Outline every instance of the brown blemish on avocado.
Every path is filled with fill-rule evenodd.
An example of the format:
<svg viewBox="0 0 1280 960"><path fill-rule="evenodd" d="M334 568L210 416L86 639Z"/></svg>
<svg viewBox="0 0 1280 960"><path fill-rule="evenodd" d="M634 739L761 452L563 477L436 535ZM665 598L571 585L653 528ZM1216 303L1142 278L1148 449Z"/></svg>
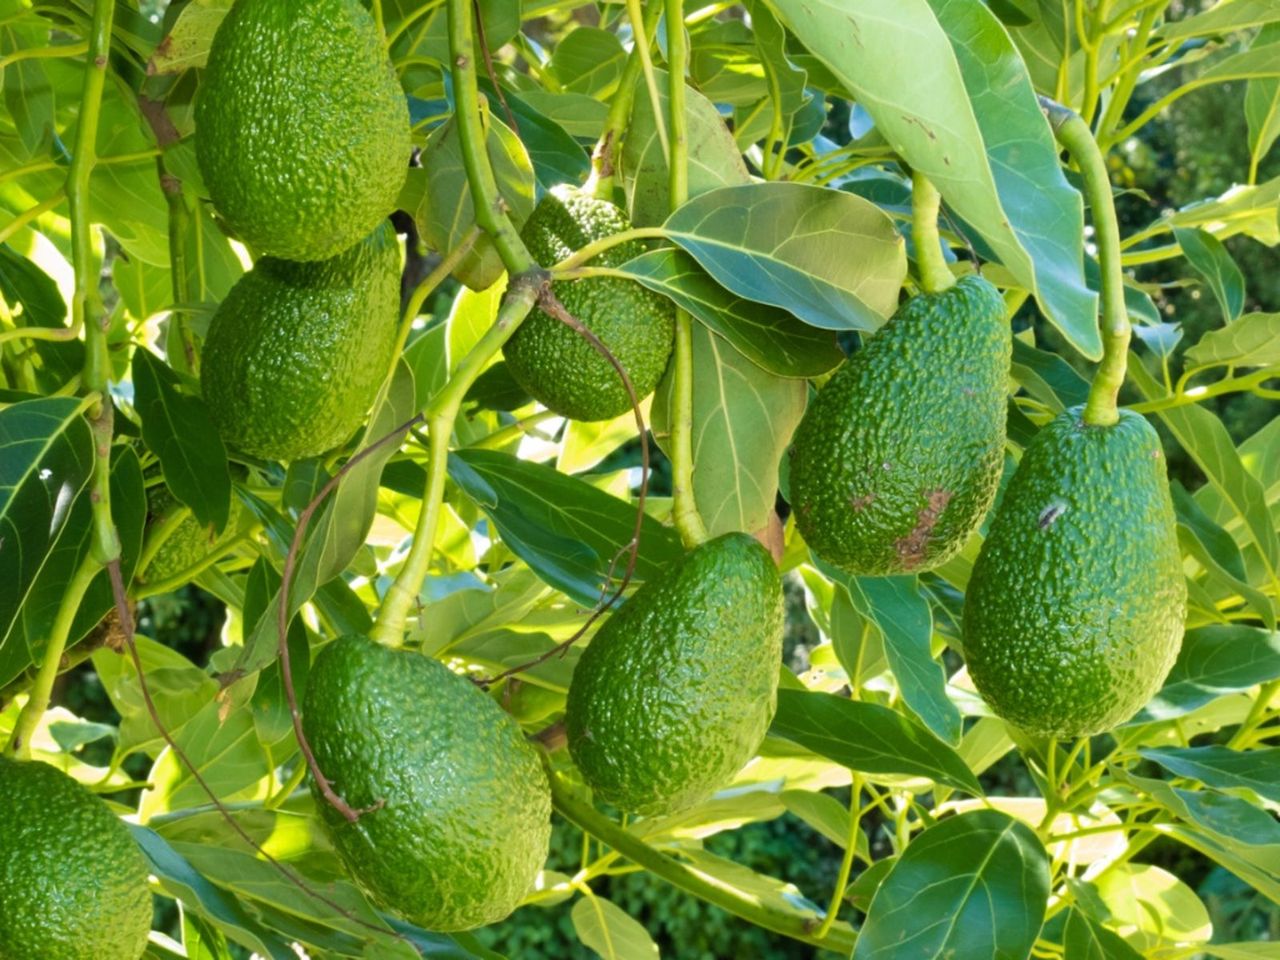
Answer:
<svg viewBox="0 0 1280 960"><path fill-rule="evenodd" d="M909 570L924 562L927 547L933 531L952 496L951 491L939 489L926 493L926 505L918 512L916 524L909 534L895 542L895 549L904 568Z"/></svg>

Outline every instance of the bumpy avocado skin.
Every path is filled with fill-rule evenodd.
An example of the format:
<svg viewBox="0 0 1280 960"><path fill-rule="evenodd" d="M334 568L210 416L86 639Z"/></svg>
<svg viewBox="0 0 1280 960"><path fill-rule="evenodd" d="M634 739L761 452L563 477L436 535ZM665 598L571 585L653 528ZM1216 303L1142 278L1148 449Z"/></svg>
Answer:
<svg viewBox="0 0 1280 960"><path fill-rule="evenodd" d="M216 31L196 106L197 159L212 201L229 226L258 254L307 261L327 259L357 243L393 210L406 177L412 148L407 104L372 17L357 0L238 0Z"/></svg>
<svg viewBox="0 0 1280 960"><path fill-rule="evenodd" d="M154 583L165 580L192 568L217 548L235 537L241 511L239 499L232 497L229 520L218 538L211 538L210 529L202 525L189 513L168 535L148 562L144 575L147 582ZM149 490L147 531L149 538L172 512L181 509L182 505L164 485Z"/></svg>
<svg viewBox="0 0 1280 960"><path fill-rule="evenodd" d="M631 410L630 399L616 371L585 339L547 313L535 308L503 349L512 376L534 398L563 417L587 422L611 419ZM633 281L609 277L554 282L551 289L567 310L597 336L619 361L631 380L638 400L652 393L665 370L673 346L675 307L669 300ZM521 234L536 262L550 267L593 241L630 229L626 215L615 205L561 185L541 200ZM624 242L589 262L597 266L617 266L645 252L640 242Z"/></svg>
<svg viewBox="0 0 1280 960"><path fill-rule="evenodd" d="M964 612L964 648L969 671L980 693L997 714L1032 734L1068 738L1102 733L1132 717L1160 687L1178 655L1185 620L1186 591L1164 458L1156 431L1141 415L1123 410L1116 426L1085 426L1078 406L1054 418L1032 439L993 519L969 583Z"/></svg>
<svg viewBox="0 0 1280 960"><path fill-rule="evenodd" d="M395 232L386 221L359 245L329 260L317 263L300 263L265 257L237 282L213 316L206 341L201 372L203 392L218 431L229 444L256 457L286 461L319 454L348 439L363 421L389 368L397 330L400 262Z"/></svg>
<svg viewBox="0 0 1280 960"><path fill-rule="evenodd" d="M721 787L757 752L774 714L781 656L783 605L780 577L770 554L747 534L730 533L704 543L642 587L596 634L577 664L566 702L566 729L572 758L598 798L634 814L659 815L690 807Z"/></svg>
<svg viewBox="0 0 1280 960"><path fill-rule="evenodd" d="M460 931L499 921L511 913L530 889L547 856L550 836L550 789L538 757L515 722L469 681L424 654L387 649L362 636L344 636L323 649L312 667L304 704L304 729L320 767L346 802L359 809L383 804L351 824L312 787L318 810L341 856L357 882L375 900L414 923L436 931Z"/></svg>
<svg viewBox="0 0 1280 960"><path fill-rule="evenodd" d="M790 495L799 529L810 548L825 561L857 575L897 575L933 569L954 555L984 518L999 486L1005 444L1007 379L1011 355L1011 334L999 292L981 277L968 276L941 293L914 296L834 374L809 407L795 435L790 466Z"/></svg>
<svg viewBox="0 0 1280 960"><path fill-rule="evenodd" d="M19 762L0 756L0 924L0 960L138 960L145 948L152 918L152 898L147 883L149 866L123 823L92 793L61 771L41 762Z"/></svg>

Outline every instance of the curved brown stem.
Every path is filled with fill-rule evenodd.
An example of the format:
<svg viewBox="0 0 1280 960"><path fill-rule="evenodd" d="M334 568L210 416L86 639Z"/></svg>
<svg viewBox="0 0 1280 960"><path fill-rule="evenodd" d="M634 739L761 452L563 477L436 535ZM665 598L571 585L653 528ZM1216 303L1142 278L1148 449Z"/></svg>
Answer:
<svg viewBox="0 0 1280 960"><path fill-rule="evenodd" d="M543 311L566 325L590 344L594 350L610 363L621 379L630 400L641 443L642 477L637 500L636 517L631 540L621 548L611 561L602 589L601 598L582 627L566 640L535 658L488 678L481 678L476 681L479 685L486 686L523 672L565 652L587 633L596 620L616 604L633 578L637 562L651 470L648 433L634 385L620 362L601 340L563 305L547 282L540 288L538 302ZM610 594L609 587L622 554L628 553L627 565L618 586Z"/></svg>
<svg viewBox="0 0 1280 960"><path fill-rule="evenodd" d="M299 516L294 535L284 561L277 612L278 646L284 688L295 735L300 751L309 770L326 801L341 813L352 824L363 814L377 810L384 804L381 800L370 807L359 809L353 808L333 790L331 783L321 770L303 730L293 680L287 637L290 612L288 605L288 595L297 560L306 531L315 512L351 469L374 452L392 440L401 437L413 426L423 421L423 414L418 414L352 456L319 491Z"/></svg>
<svg viewBox="0 0 1280 960"><path fill-rule="evenodd" d="M137 674L144 704L157 731L233 831L289 882L299 889L306 895L330 908L346 919L360 926L386 936L394 937L408 943L408 939L394 931L368 922L314 889L256 842L252 837L235 819L213 790L199 770L164 725L152 696L135 640L134 624L125 588L119 558L106 563L118 618L125 645Z"/></svg>

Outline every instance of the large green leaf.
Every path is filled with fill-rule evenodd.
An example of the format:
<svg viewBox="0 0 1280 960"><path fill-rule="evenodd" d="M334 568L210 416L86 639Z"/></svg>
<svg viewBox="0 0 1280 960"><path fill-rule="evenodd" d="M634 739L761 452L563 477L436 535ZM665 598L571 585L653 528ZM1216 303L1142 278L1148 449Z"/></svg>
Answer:
<svg viewBox="0 0 1280 960"><path fill-rule="evenodd" d="M874 896L853 955L854 960L1026 960L1042 924L1050 888L1048 856L1034 832L1019 821L992 809L963 814L938 822L912 841L896 862Z"/></svg>
<svg viewBox="0 0 1280 960"><path fill-rule="evenodd" d="M1229 365L1238 366L1257 366L1280 365L1280 313L1249 313L1222 328L1211 330L1205 334L1196 345L1187 350L1186 359L1193 366Z"/></svg>
<svg viewBox="0 0 1280 960"><path fill-rule="evenodd" d="M850 700L824 693L784 689L779 691L778 706L771 732L856 771L876 775L921 776L981 797L982 790L975 777L955 751L914 720L886 707L870 703Z"/></svg>
<svg viewBox="0 0 1280 960"><path fill-rule="evenodd" d="M1175 775L1199 780L1208 786L1224 789L1246 789L1276 803L1280 803L1280 746L1246 751L1236 751L1220 746L1205 746L1185 748L1154 748L1140 750L1143 757L1157 763Z"/></svg>
<svg viewBox="0 0 1280 960"><path fill-rule="evenodd" d="M1206 11L1191 16L1169 20L1156 31L1156 36L1164 41L1179 40L1196 36L1211 36L1224 34L1280 20L1280 9L1270 0L1236 0L1214 4Z"/></svg>
<svg viewBox="0 0 1280 960"><path fill-rule="evenodd" d="M58 397L23 401L0 410L0 545L0 676L0 682L13 677L30 663L30 653L25 644L11 644L12 630L24 603L68 525L73 506L91 477L94 444L79 399Z"/></svg>
<svg viewBox="0 0 1280 960"><path fill-rule="evenodd" d="M669 237L689 252L717 282L742 297L788 310L803 321L823 329L875 331L895 309L906 266L905 247L890 218L871 202L851 194L798 183L774 182L720 188L694 198L673 213L663 225Z"/></svg>
<svg viewBox="0 0 1280 960"><path fill-rule="evenodd" d="M1183 715L1229 693L1247 690L1258 684L1280 678L1280 633L1238 625L1212 625L1191 630L1185 634L1178 657L1163 687L1152 700L1130 723L1146 723Z"/></svg>
<svg viewBox="0 0 1280 960"><path fill-rule="evenodd" d="M1222 421L1206 409L1196 405L1160 409L1157 414L1197 465L1203 470L1210 483L1229 501L1244 522L1273 576L1280 568L1280 541L1266 505L1266 498L1261 484L1245 469L1235 445ZM1132 362L1128 366L1129 377L1148 399L1157 399L1163 394L1163 389L1140 362Z"/></svg>
<svg viewBox="0 0 1280 960"><path fill-rule="evenodd" d="M432 247L443 255L453 251L475 225L474 206L463 160L462 145L455 119L451 118L432 133L422 154L422 178L413 212L416 223ZM482 122L486 129L486 151L504 203L515 227L519 230L533 210L534 175L532 165L519 139L505 124L482 109ZM488 237L480 237L459 263L453 274L474 290L486 289L505 271L502 261ZM417 182L417 174L411 170L410 186Z"/></svg>
<svg viewBox="0 0 1280 960"><path fill-rule="evenodd" d="M590 608L600 601L609 573L619 574L622 568L612 563L631 539L635 520L635 507L576 478L563 475L552 468L495 451L468 449L452 453L449 459L450 478L490 517L506 545L545 581ZM638 580L650 578L683 552L674 532L646 516L643 525L635 573Z"/></svg>
<svg viewBox="0 0 1280 960"><path fill-rule="evenodd" d="M649 226L661 223L670 211L667 151L660 129L665 131L669 110L667 94L669 79L665 71L655 71L658 92L657 105L653 103L643 82L638 85L631 123L623 145L623 169L631 218L636 226ZM734 140L713 104L697 90L686 88L686 131L689 154L688 190L691 199L719 187L750 183L750 177ZM656 119L655 108L662 119Z"/></svg>
<svg viewBox="0 0 1280 960"><path fill-rule="evenodd" d="M56 543L30 589L0 653L0 686L26 667L41 660L69 582L91 549L94 535L93 509L90 494L86 491L76 499ZM120 445L113 450L110 486L112 513L121 546L120 566L123 580L128 585L141 552L147 511L142 470L137 455L131 447ZM79 605L67 636L67 649L75 646L95 628L115 603L108 572L102 569L90 583Z"/></svg>
<svg viewBox="0 0 1280 960"><path fill-rule="evenodd" d="M1063 944L1066 956L1076 960L1142 960L1142 955L1138 953L1114 932L1097 923L1082 910L1072 907L1068 912L1063 929Z"/></svg>
<svg viewBox="0 0 1280 960"><path fill-rule="evenodd" d="M752 362L771 373L783 377L814 377L830 371L845 358L833 333L801 322L786 310L757 303L731 293L709 277L687 253L673 248L665 248L647 253L626 263L621 269L646 286L669 297L711 330L723 337Z"/></svg>
<svg viewBox="0 0 1280 960"><path fill-rule="evenodd" d="M1280 134L1280 78L1256 78L1247 82L1245 98L1245 112L1248 125L1250 152L1256 163L1269 152ZM1262 29L1252 43L1254 48L1280 45L1280 23L1271 23ZM1254 0L1254 2L1275 9L1267 0Z"/></svg>
<svg viewBox="0 0 1280 960"><path fill-rule="evenodd" d="M1212 790L1191 790L1175 787L1163 781L1127 775L1125 780L1145 792L1175 816L1188 823L1196 825L1216 835L1223 840L1251 846L1270 846L1280 853L1280 823L1266 810L1242 798Z"/></svg>
<svg viewBox="0 0 1280 960"><path fill-rule="evenodd" d="M570 912L570 918L579 940L603 960L658 960L658 949L642 925L610 901L594 896L585 896L578 899Z"/></svg>
<svg viewBox="0 0 1280 960"><path fill-rule="evenodd" d="M856 97L893 149L937 186L950 207L978 232L1019 283L1035 294L1043 311L1087 358L1101 356L1101 342L1095 324L1097 298L1084 283L1082 268L1082 200L1064 179L1055 145L1022 60L995 16L982 4L944 0L912 0L887 5L875 0L768 0L781 19Z"/></svg>
<svg viewBox="0 0 1280 960"><path fill-rule="evenodd" d="M177 375L146 349L137 349L132 362L132 373L135 390L135 407L142 421L143 439L160 460L167 486L178 499L189 507L199 524L213 526L215 532L221 532L227 522L230 508L231 484L225 447L202 399L179 391Z"/></svg>
<svg viewBox="0 0 1280 960"><path fill-rule="evenodd" d="M768 372L750 361L727 341L700 325L692 331L693 397L693 496L710 536L733 531L754 533L765 530L774 514L780 461L804 412L809 387L803 380L787 379ZM669 375L658 387L652 409L652 427L656 438L665 445L670 432L670 392L674 379Z"/></svg>
<svg viewBox="0 0 1280 960"><path fill-rule="evenodd" d="M929 602L920 594L916 576L888 577L859 577L845 576L838 579L846 588L855 607L881 631L889 664L906 704L937 736L954 745L960 742L962 722L960 712L946 695L946 675L941 663L933 658L931 648L933 622Z"/></svg>
<svg viewBox="0 0 1280 960"><path fill-rule="evenodd" d="M1230 324L1238 318L1243 307L1245 292L1245 280L1242 272L1220 239L1203 229L1175 228L1174 235L1188 261L1206 281L1222 309L1224 323Z"/></svg>
<svg viewBox="0 0 1280 960"><path fill-rule="evenodd" d="M1120 863L1101 873L1093 883L1111 915L1112 921L1122 928L1128 928L1127 940L1146 955L1165 945L1206 942L1213 929L1206 907L1190 887L1164 869L1150 864Z"/></svg>
<svg viewBox="0 0 1280 960"><path fill-rule="evenodd" d="M288 943L260 925L244 908L234 896L228 896L204 877L160 836L146 827L130 823L129 828L135 840L147 858L152 872L165 890L182 899L185 908L196 912L239 943L273 960L294 960L296 955Z"/></svg>

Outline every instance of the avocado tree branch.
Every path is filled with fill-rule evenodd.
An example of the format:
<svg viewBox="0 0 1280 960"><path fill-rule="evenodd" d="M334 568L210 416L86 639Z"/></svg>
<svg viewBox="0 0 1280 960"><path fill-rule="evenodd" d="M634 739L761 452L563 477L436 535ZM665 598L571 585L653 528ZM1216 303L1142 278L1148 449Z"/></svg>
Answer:
<svg viewBox="0 0 1280 960"><path fill-rule="evenodd" d="M64 653L74 619L87 589L102 568L92 555L87 554L65 587L54 622L50 630L40 668L28 695L28 700L18 718L8 745L7 753L23 759L30 756L30 739L40 720L48 708L54 683L60 671Z"/></svg>
<svg viewBox="0 0 1280 960"><path fill-rule="evenodd" d="M168 237L172 294L175 307L196 302L191 286L188 237L192 220L192 211L180 180L167 166L163 153L182 138L165 110L165 104L141 94L138 98L139 109L151 128L161 152L156 158L157 174L168 208ZM165 347L166 356L175 369L192 377L199 377L199 358L187 315L181 308L170 311Z"/></svg>
<svg viewBox="0 0 1280 960"><path fill-rule="evenodd" d="M920 172L912 171L912 237L921 286L926 293L939 293L949 288L955 281L943 255L938 226L938 218L941 206L941 196L935 186Z"/></svg>
<svg viewBox="0 0 1280 960"><path fill-rule="evenodd" d="M851 955L857 935L845 925L835 925L822 937L816 933L820 921L804 918L768 905L665 854L646 843L578 798L555 772L548 769L554 809L567 820L638 865L681 890L718 907L753 924L799 941L827 949L844 956Z"/></svg>
<svg viewBox="0 0 1280 960"><path fill-rule="evenodd" d="M106 339L107 316L101 311L97 295L98 272L94 261L88 205L89 180L96 154L96 142L114 10L113 0L95 0L74 157L68 173L66 193L70 203L71 237L75 287L72 302L73 328L85 330L85 359L81 381L94 451L89 493L93 517L91 546L62 598L31 696L18 719L9 750L27 754L29 737L46 709L74 618L87 587L102 566L120 558L120 543L110 512L109 489L113 410L108 390L110 370ZM102 315L87 323L91 310Z"/></svg>
<svg viewBox="0 0 1280 960"><path fill-rule="evenodd" d="M673 521L685 546L690 548L706 541L708 534L696 504L693 482L694 460L692 447L693 413L692 323L689 313L677 308L673 357L673 387L669 414L673 494ZM669 81L668 95L670 138L668 159L670 208L673 212L688 200L688 146L685 83L688 55L683 15L683 0L665 0Z"/></svg>
<svg viewBox="0 0 1280 960"><path fill-rule="evenodd" d="M592 172L583 189L598 199L612 201L619 146L629 122L643 63L643 57L648 53L651 37L662 9L658 3L651 3L638 30L633 23L633 47L612 98L604 129L593 150L592 157Z"/></svg>
<svg viewBox="0 0 1280 960"><path fill-rule="evenodd" d="M610 249L630 241L653 239L665 239L668 235L663 227L634 227L628 230L606 236L587 244L550 268L554 274L581 266Z"/></svg>
<svg viewBox="0 0 1280 960"><path fill-rule="evenodd" d="M537 267L507 214L487 153L486 136L481 120L477 74L474 56L475 46L471 0L447 0L447 14L450 63L460 144L477 223L490 237L509 274L514 277Z"/></svg>
<svg viewBox="0 0 1280 960"><path fill-rule="evenodd" d="M648 44L637 43L634 49L638 52L641 66L653 111L656 131L663 154L669 153L669 143L665 120L661 111L661 102L653 63ZM628 16L634 35L647 35L641 0L626 0ZM661 4L653 0L651 7L661 8Z"/></svg>
<svg viewBox="0 0 1280 960"><path fill-rule="evenodd" d="M1094 376L1083 416L1084 423L1097 426L1112 425L1118 421L1117 397L1125 378L1131 329L1125 303L1120 234L1105 159L1085 121L1072 110L1042 96L1040 102L1056 137L1078 166L1084 179L1085 191L1091 209L1101 274L1102 319L1101 327L1104 355Z"/></svg>
<svg viewBox="0 0 1280 960"><path fill-rule="evenodd" d="M444 497L449 447L455 421L466 393L494 356L512 335L537 301L545 272L536 269L529 273L518 275L513 279L492 326L462 360L444 388L431 399L424 414L429 430L428 476L421 509L408 556L384 598L372 636L375 641L393 648L401 644L409 612L416 604L431 561Z"/></svg>

